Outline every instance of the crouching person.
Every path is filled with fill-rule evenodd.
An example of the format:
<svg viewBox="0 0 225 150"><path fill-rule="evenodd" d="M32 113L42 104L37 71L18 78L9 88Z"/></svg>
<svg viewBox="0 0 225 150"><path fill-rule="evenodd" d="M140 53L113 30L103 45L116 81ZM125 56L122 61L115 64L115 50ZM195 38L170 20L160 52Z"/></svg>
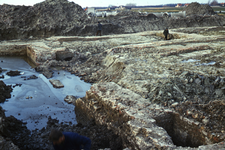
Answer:
<svg viewBox="0 0 225 150"><path fill-rule="evenodd" d="M165 37L165 40L168 40L169 35L169 31L168 28L166 28L163 33Z"/></svg>
<svg viewBox="0 0 225 150"><path fill-rule="evenodd" d="M91 141L88 137L82 136L76 133L72 132L62 132L59 130L53 129L50 134L49 137L49 139L52 143L55 150L86 150L90 150L91 146Z"/></svg>

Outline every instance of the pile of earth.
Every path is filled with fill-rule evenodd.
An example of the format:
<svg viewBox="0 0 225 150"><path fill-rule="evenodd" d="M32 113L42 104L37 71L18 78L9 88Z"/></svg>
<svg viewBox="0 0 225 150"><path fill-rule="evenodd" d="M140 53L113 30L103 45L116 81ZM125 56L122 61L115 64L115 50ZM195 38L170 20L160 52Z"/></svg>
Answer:
<svg viewBox="0 0 225 150"><path fill-rule="evenodd" d="M38 3L33 6L19 6L9 5L3 4L5 5L0 5L0 12L1 10L0 19L0 24L1 28L0 31L1 35L0 39L4 40L11 39L24 38L28 38L31 36L45 37L53 35L66 35L70 32L76 32L79 27L81 27L89 22L87 15L83 9L77 4L73 2L69 2L66 0L47 0L43 2Z"/></svg>
<svg viewBox="0 0 225 150"><path fill-rule="evenodd" d="M185 8L182 10L187 12L186 13L187 16L192 15L213 15L215 14L214 10L210 6L206 4L207 5L202 5L196 2L194 2L190 4Z"/></svg>

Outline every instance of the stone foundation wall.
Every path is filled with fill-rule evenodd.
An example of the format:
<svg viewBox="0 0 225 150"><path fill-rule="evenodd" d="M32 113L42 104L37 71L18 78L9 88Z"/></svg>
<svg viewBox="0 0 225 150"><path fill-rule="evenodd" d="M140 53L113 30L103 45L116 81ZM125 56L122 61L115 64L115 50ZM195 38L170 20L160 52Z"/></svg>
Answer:
<svg viewBox="0 0 225 150"><path fill-rule="evenodd" d="M27 51L27 45L7 45L9 46L5 45L7 46L1 46L0 49L0 56L22 56L26 55Z"/></svg>
<svg viewBox="0 0 225 150"><path fill-rule="evenodd" d="M87 124L93 120L100 125L106 125L108 129L113 130L115 134L119 135L123 142L123 147L125 148L145 150L150 149L190 149L191 147L194 149L207 149L213 145L208 145L210 144L217 143L217 148L221 141L216 141L214 136L208 131L204 129L204 125L195 120L184 117L171 109L167 109L155 104L151 104L141 97L140 95L136 94L128 89L125 89L112 82L102 83L94 84L88 92L87 90L86 96L75 101L75 109L77 121L82 124Z"/></svg>
<svg viewBox="0 0 225 150"><path fill-rule="evenodd" d="M159 149L162 148L175 147L170 137L164 129L156 125L155 119L152 118L152 111L156 111L159 113L164 112L162 108L157 105L157 109L156 110L147 104L142 97L127 89L124 89L116 84L112 82L108 83L96 84L92 86L91 90L88 91L85 98L79 99L76 102L76 106L75 110L78 122L83 123L88 123L89 121L94 119L96 123L102 125L104 124L108 126L108 129L111 129L122 138L123 142L123 147L127 147L131 149L141 149L139 150L154 148L154 147ZM131 100L130 97L131 97L136 100ZM145 114L148 113L148 115Z"/></svg>

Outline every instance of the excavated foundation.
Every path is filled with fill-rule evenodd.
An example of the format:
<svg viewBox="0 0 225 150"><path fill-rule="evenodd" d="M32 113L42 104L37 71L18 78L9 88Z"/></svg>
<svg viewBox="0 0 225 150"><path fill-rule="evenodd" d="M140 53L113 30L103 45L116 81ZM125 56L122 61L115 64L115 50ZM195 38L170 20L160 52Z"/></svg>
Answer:
<svg viewBox="0 0 225 150"><path fill-rule="evenodd" d="M178 146L187 147L198 147L202 145L205 145L218 142L219 141L215 141L212 135L203 129L199 122L183 117L178 113L174 112L170 110L166 110L156 105L154 108L154 106L146 107L140 97L136 105L141 105L145 106L142 110L137 110L134 108L130 108L131 103L128 98L122 96L121 92L126 95L133 95L134 98L136 95L126 90L116 86L112 83L106 84L103 83L92 87L91 91L88 92L85 99L76 101L76 112L78 115L78 119L81 122L87 122L93 119L100 124L105 124L110 128L114 130L114 132L121 136L125 145L133 149L137 148L134 143L138 144L138 138L145 138L150 143L141 145L144 149L148 148L148 144L152 143L152 147L162 148L163 147L174 147ZM111 97L109 93L106 92L109 87L112 92L116 93L117 97L115 98ZM139 116L133 117L132 114L139 114L145 110L145 116ZM159 139L167 139L164 141L158 140L158 143L155 142L156 133ZM155 126L155 131L149 130L148 126ZM173 144L169 142L171 137L173 143ZM119 91L114 89L121 89ZM161 126L164 129L160 129ZM135 127L133 126L135 123ZM145 135L145 137L141 136ZM135 122L138 121L139 123ZM167 136L166 131L168 134ZM161 146L166 145L168 146Z"/></svg>
<svg viewBox="0 0 225 150"><path fill-rule="evenodd" d="M33 49L26 45L6 45L8 46L1 47L0 50L0 56L24 56L24 59L33 67L35 67L37 65L35 52L34 51Z"/></svg>
<svg viewBox="0 0 225 150"><path fill-rule="evenodd" d="M28 57L43 70L52 69L49 67L59 67L79 76L86 81L93 84L90 90L86 92L86 97L77 99L75 103L75 110L78 122L84 125L93 122L99 127L104 126L119 138L120 146L118 147L134 149L180 149L184 150L192 148L196 150L219 149L224 149L224 128L223 124L224 96L224 64L223 59L224 37L213 37L194 34L183 34L174 30L170 33L176 32L179 36L173 40L158 41L155 37L156 32L140 33L129 35L102 37L96 40L91 38L67 37L54 37L39 41L26 42L27 45L18 42L14 44L9 42L0 47L0 53L6 55L23 55ZM208 65L203 66L204 61L216 61L216 65ZM186 60L199 60L199 63L193 62L183 62ZM142 35L149 35L148 39Z"/></svg>
<svg viewBox="0 0 225 150"><path fill-rule="evenodd" d="M170 114L162 116L155 118L156 122L157 125L164 128L171 137L174 144L178 146L189 147L197 147L201 145L205 145L210 143L207 143L207 139L208 141L211 140L206 137L205 136L202 131L200 127L199 129L198 123L191 121L190 119L184 118L177 113L170 113Z"/></svg>

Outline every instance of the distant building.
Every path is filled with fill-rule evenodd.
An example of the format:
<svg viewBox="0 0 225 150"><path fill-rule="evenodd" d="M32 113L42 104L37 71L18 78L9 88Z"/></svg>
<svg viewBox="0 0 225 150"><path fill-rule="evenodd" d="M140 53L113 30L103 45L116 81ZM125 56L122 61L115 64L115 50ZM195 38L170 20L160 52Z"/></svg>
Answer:
<svg viewBox="0 0 225 150"><path fill-rule="evenodd" d="M183 4L178 4L174 7L181 7L182 5Z"/></svg>
<svg viewBox="0 0 225 150"><path fill-rule="evenodd" d="M116 7L115 10L124 10L125 8L125 7L121 5L121 7L120 5L117 9Z"/></svg>
<svg viewBox="0 0 225 150"><path fill-rule="evenodd" d="M90 13L95 14L95 8L93 7L87 7L85 10L88 15Z"/></svg>
<svg viewBox="0 0 225 150"><path fill-rule="evenodd" d="M190 4L184 4L184 7L186 7Z"/></svg>
<svg viewBox="0 0 225 150"><path fill-rule="evenodd" d="M221 3L221 6L225 6L225 3Z"/></svg>

